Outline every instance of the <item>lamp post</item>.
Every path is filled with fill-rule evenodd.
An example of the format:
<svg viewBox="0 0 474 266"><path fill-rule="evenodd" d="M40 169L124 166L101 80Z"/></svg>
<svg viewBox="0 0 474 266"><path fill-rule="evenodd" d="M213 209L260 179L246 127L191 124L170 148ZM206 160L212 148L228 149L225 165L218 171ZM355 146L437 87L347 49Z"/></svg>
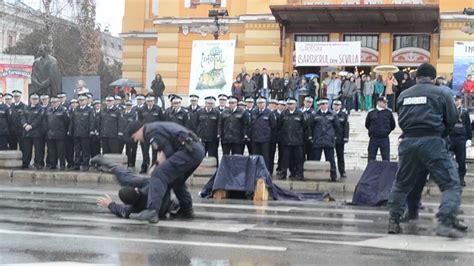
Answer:
<svg viewBox="0 0 474 266"><path fill-rule="evenodd" d="M219 20L219 18L227 17L228 15L228 11L224 9L220 10L212 9L213 10L209 10L208 16L212 18L213 16L214 20L214 21L212 25L208 27L210 33L214 34L213 35L215 40L218 40L220 35L224 34L228 31L228 27L227 27L222 23Z"/></svg>

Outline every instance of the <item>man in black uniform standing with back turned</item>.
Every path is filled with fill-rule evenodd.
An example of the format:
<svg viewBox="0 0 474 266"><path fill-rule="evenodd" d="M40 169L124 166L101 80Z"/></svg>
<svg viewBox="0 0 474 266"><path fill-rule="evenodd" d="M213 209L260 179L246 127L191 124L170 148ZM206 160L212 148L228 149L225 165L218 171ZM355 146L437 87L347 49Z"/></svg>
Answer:
<svg viewBox="0 0 474 266"><path fill-rule="evenodd" d="M461 201L461 188L454 160L449 151L448 143L441 137L445 132L451 130L458 120L458 113L452 97L449 92L433 85L433 81L436 77L436 70L432 65L425 63L417 69L417 84L401 93L397 102L399 113L398 121L403 133L403 138L399 146L399 161L395 184L389 197L388 205L390 212L390 217L388 229L389 234L401 234L400 220L408 194L421 179L426 179L426 173L430 173L430 178L436 183L442 193L438 215L438 225L435 233L440 236L459 238L465 235L455 225L457 215Z"/></svg>

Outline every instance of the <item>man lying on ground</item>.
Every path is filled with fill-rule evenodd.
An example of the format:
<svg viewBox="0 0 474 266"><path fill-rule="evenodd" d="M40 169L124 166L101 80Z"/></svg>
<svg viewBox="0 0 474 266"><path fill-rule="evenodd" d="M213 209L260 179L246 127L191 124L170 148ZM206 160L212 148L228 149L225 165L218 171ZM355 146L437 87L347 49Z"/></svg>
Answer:
<svg viewBox="0 0 474 266"><path fill-rule="evenodd" d="M122 187L118 193L119 198L125 204L119 204L113 201L111 197L108 195L96 198L97 205L109 209L110 212L121 218L129 218L130 214L134 213L138 213L146 209L150 178L133 175L123 166L116 164L100 155L98 155L91 159L91 163L93 163L108 168L109 171L114 174L118 182ZM161 219L166 218L168 213L172 216L176 214L179 210L179 203L177 200L171 199L169 190L168 190L162 202L159 215Z"/></svg>

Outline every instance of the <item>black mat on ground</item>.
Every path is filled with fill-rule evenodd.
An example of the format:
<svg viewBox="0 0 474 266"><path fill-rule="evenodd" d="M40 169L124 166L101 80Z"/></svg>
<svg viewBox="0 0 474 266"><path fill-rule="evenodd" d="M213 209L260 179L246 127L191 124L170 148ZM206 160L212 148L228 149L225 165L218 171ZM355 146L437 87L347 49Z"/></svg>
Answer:
<svg viewBox="0 0 474 266"><path fill-rule="evenodd" d="M392 187L394 182L397 170L397 162L375 161L368 162L368 164L354 191L352 202L353 205L374 206L379 206L387 202Z"/></svg>
<svg viewBox="0 0 474 266"><path fill-rule="evenodd" d="M293 192L279 187L273 183L262 156L248 156L235 155L231 156L223 156L223 157L216 172L200 192L200 196L204 198L211 198L215 190L224 190L229 191L230 195L234 194L238 198L242 197L252 199L255 189L256 183L258 178L264 178L271 198L275 200L317 201L319 201L331 199L329 193L318 192L304 193Z"/></svg>

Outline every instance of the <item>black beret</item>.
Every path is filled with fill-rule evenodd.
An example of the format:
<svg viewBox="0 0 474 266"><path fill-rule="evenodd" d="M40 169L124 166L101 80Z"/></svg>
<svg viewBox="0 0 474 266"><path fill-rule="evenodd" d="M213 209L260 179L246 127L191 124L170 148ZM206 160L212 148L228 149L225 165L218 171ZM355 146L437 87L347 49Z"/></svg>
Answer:
<svg viewBox="0 0 474 266"><path fill-rule="evenodd" d="M422 63L417 69L417 77L430 77L433 79L435 79L437 75L437 73L436 68L432 65L428 63Z"/></svg>
<svg viewBox="0 0 474 266"><path fill-rule="evenodd" d="M141 122L137 120L132 122L128 125L127 132L129 137L130 137L140 129L144 124Z"/></svg>

